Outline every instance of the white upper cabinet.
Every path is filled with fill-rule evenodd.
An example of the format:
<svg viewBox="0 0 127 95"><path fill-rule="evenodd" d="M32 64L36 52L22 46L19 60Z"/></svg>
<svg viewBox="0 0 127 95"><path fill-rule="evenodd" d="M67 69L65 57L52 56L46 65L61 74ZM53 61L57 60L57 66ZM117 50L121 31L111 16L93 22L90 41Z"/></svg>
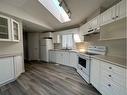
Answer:
<svg viewBox="0 0 127 95"><path fill-rule="evenodd" d="M14 41L19 42L20 40L20 31L19 22L13 19L11 19L11 18L6 16L0 15L0 41Z"/></svg>
<svg viewBox="0 0 127 95"><path fill-rule="evenodd" d="M94 30L95 32L97 28L98 29L100 25L100 18L99 20L100 15L98 15L98 16L94 18L85 24L80 27L80 37L82 38L83 37L84 39L84 36L82 35L86 35L94 32Z"/></svg>
<svg viewBox="0 0 127 95"><path fill-rule="evenodd" d="M10 22L10 18L2 15L0 15L0 41L10 41L11 39L11 35Z"/></svg>
<svg viewBox="0 0 127 95"><path fill-rule="evenodd" d="M99 27L100 25L100 18L99 20L100 16L99 14L98 16L89 21L90 27L89 28L95 29Z"/></svg>
<svg viewBox="0 0 127 95"><path fill-rule="evenodd" d="M112 22L123 18L126 17L126 0L123 0L119 2L119 3L107 10L101 14L101 26Z"/></svg>
<svg viewBox="0 0 127 95"><path fill-rule="evenodd" d="M101 25L104 25L109 23L113 21L114 18L112 17L113 13L112 12L112 8L109 9L105 11L105 12L101 14Z"/></svg>
<svg viewBox="0 0 127 95"><path fill-rule="evenodd" d="M20 33L19 22L15 21L17 20L11 19L12 27L12 40L15 41L19 41L20 39Z"/></svg>
<svg viewBox="0 0 127 95"><path fill-rule="evenodd" d="M87 23L83 25L79 28L79 33L81 40L84 40L84 35L88 34L88 30L91 28L89 23Z"/></svg>
<svg viewBox="0 0 127 95"><path fill-rule="evenodd" d="M127 1L125 0L123 0L117 4L116 7L116 18L117 20L122 18L126 17L126 3Z"/></svg>

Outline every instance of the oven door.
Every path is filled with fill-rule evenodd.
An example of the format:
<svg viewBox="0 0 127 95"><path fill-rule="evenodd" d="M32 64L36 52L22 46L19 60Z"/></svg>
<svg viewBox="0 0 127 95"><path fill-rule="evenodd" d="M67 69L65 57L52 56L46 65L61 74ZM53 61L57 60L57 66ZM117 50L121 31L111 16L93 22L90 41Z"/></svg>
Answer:
<svg viewBox="0 0 127 95"><path fill-rule="evenodd" d="M90 72L90 58L85 57L84 55L79 55L79 57L78 57L78 68L81 68L81 70L86 74L89 75ZM82 68L81 67L82 67Z"/></svg>

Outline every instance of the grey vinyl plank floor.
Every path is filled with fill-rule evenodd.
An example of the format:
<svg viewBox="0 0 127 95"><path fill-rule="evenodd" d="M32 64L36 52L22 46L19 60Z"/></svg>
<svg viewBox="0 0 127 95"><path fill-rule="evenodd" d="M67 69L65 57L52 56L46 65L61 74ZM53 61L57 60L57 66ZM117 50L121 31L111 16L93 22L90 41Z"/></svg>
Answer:
<svg viewBox="0 0 127 95"><path fill-rule="evenodd" d="M26 72L21 75L17 80L11 83L4 86L0 87L0 95L101 95L94 87L86 83L76 71L75 69L70 67L59 65L52 64L39 62L33 62L26 65Z"/></svg>

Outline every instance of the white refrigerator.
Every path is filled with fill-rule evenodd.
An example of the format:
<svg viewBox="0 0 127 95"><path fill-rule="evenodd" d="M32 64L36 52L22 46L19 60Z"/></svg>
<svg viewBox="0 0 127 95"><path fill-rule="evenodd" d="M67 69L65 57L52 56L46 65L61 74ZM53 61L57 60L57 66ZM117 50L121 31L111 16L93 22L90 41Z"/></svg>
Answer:
<svg viewBox="0 0 127 95"><path fill-rule="evenodd" d="M53 49L53 43L52 39L47 39L49 38L45 39L41 39L40 42L40 60L42 61L49 62L49 50L52 49Z"/></svg>

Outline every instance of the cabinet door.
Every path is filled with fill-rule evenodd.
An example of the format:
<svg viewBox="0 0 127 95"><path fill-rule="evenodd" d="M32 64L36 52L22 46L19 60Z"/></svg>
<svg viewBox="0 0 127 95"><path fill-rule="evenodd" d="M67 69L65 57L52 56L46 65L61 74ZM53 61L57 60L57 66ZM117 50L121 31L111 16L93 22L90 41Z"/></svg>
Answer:
<svg viewBox="0 0 127 95"><path fill-rule="evenodd" d="M112 22L113 20L114 22L115 17L114 19L113 15L115 11L116 10L112 10L115 9L113 7L107 10L103 13L101 15L101 26Z"/></svg>
<svg viewBox="0 0 127 95"><path fill-rule="evenodd" d="M7 58L0 58L0 84L3 84L10 81L14 79L14 68L13 61L13 57L9 57Z"/></svg>
<svg viewBox="0 0 127 95"><path fill-rule="evenodd" d="M55 53L54 55L55 52L53 51L49 51L49 62L55 62L54 57Z"/></svg>
<svg viewBox="0 0 127 95"><path fill-rule="evenodd" d="M126 89L125 87L126 91L126 95L127 95L127 68L126 71Z"/></svg>
<svg viewBox="0 0 127 95"><path fill-rule="evenodd" d="M69 62L71 67L77 68L78 60L77 53L70 52L70 62Z"/></svg>
<svg viewBox="0 0 127 95"><path fill-rule="evenodd" d="M11 19L12 25L12 33L13 41L19 41L20 39L20 33L19 22L15 21L16 20Z"/></svg>
<svg viewBox="0 0 127 95"><path fill-rule="evenodd" d="M92 29L98 28L100 23L99 24L100 20L99 22L100 18L99 20L100 15L94 18L89 22L91 27L92 27Z"/></svg>
<svg viewBox="0 0 127 95"><path fill-rule="evenodd" d="M70 66L70 57L69 52L63 52L63 65Z"/></svg>
<svg viewBox="0 0 127 95"><path fill-rule="evenodd" d="M60 51L56 51L56 63L62 64L61 63L61 55Z"/></svg>
<svg viewBox="0 0 127 95"><path fill-rule="evenodd" d="M54 51L53 50L51 58L52 62L56 63L56 52Z"/></svg>
<svg viewBox="0 0 127 95"><path fill-rule="evenodd" d="M49 51L49 62L52 62L52 51Z"/></svg>
<svg viewBox="0 0 127 95"><path fill-rule="evenodd" d="M101 64L99 60L93 59L91 61L91 66L90 79L91 84L97 89L99 90L100 89L99 87L100 83L99 85L100 81L100 75L99 77L100 73L100 64Z"/></svg>
<svg viewBox="0 0 127 95"><path fill-rule="evenodd" d="M81 26L79 32L80 30L80 35L81 39L83 37L85 36L82 36L88 34L88 30L91 28L89 23L87 23ZM83 38L83 39L84 39L85 38Z"/></svg>
<svg viewBox="0 0 127 95"><path fill-rule="evenodd" d="M56 63L56 52L54 51L49 51L49 58L50 56L49 61L55 63Z"/></svg>
<svg viewBox="0 0 127 95"><path fill-rule="evenodd" d="M125 68L120 67L106 62L101 61L101 68L100 81L101 87L100 85L101 91L101 92L103 95L107 95L108 92L108 95L126 95L125 92L126 94L125 90L126 92L125 83Z"/></svg>
<svg viewBox="0 0 127 95"><path fill-rule="evenodd" d="M22 56L16 56L14 57L14 61L15 73L15 78L19 77L20 75L23 71L23 61Z"/></svg>
<svg viewBox="0 0 127 95"><path fill-rule="evenodd" d="M123 0L119 2L116 6L116 18L117 20L122 18L126 17L126 0Z"/></svg>
<svg viewBox="0 0 127 95"><path fill-rule="evenodd" d="M9 18L5 16L0 15L0 40L3 41L10 41L11 40L11 36L10 25L10 18Z"/></svg>

